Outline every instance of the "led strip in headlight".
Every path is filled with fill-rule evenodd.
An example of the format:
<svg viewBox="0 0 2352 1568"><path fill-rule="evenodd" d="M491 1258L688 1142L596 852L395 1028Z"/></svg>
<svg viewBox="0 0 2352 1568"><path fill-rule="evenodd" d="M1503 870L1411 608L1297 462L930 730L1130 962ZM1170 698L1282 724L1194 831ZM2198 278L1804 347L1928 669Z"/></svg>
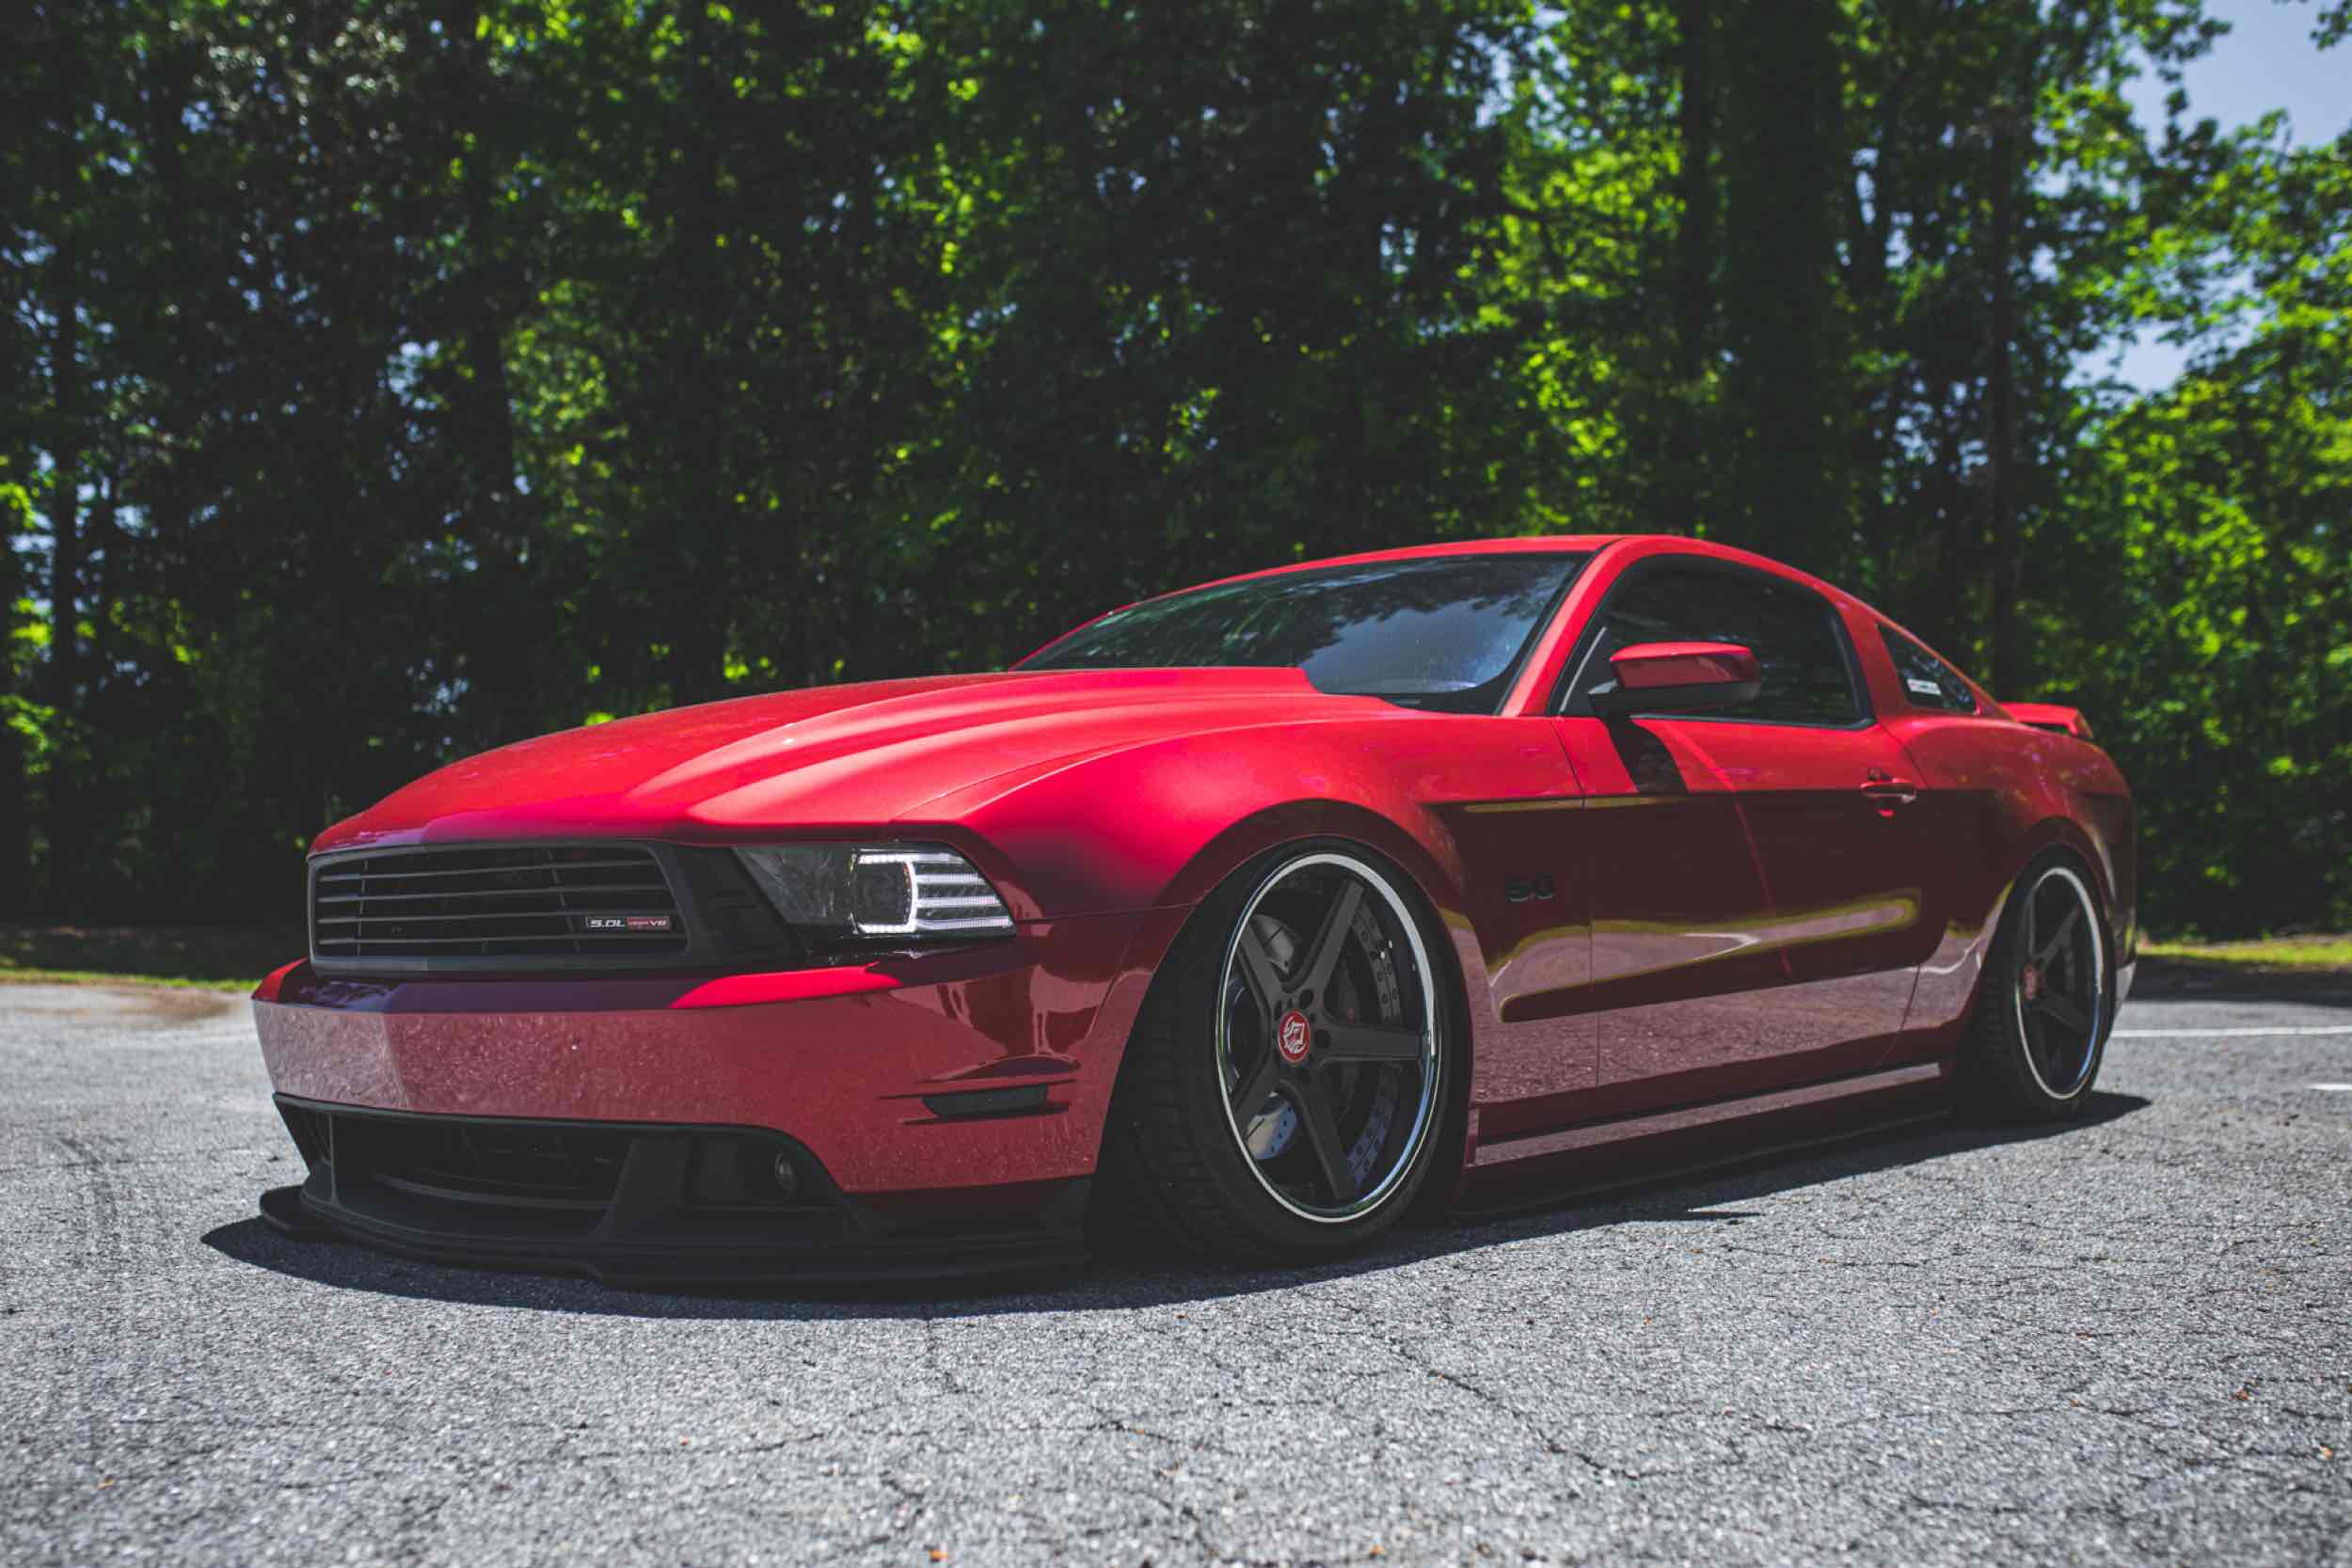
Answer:
<svg viewBox="0 0 2352 1568"><path fill-rule="evenodd" d="M964 857L943 845L883 843L796 845L739 847L736 852L754 879L792 928L817 950L883 941L960 940L1010 933L1014 924L999 894Z"/></svg>
<svg viewBox="0 0 2352 1568"><path fill-rule="evenodd" d="M859 849L854 863L854 873L887 865L902 868L905 880L905 920L901 923L857 923L862 935L943 934L1010 930L1012 923L1003 902L984 878L959 854L941 848Z"/></svg>

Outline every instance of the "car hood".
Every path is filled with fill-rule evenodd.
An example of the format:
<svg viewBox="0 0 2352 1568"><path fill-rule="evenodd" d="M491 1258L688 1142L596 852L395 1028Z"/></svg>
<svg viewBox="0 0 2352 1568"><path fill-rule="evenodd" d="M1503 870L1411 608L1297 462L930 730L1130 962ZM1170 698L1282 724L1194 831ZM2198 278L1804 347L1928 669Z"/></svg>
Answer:
<svg viewBox="0 0 2352 1568"><path fill-rule="evenodd" d="M1241 725L1283 724L1406 711L1375 699L1321 694L1295 669L1191 669L1009 673L856 684L773 693L675 709L541 736L460 761L415 782L320 836L311 853L375 845L624 835L710 842L759 836L763 831L870 827L914 816L926 802L1000 776L1131 744Z"/></svg>

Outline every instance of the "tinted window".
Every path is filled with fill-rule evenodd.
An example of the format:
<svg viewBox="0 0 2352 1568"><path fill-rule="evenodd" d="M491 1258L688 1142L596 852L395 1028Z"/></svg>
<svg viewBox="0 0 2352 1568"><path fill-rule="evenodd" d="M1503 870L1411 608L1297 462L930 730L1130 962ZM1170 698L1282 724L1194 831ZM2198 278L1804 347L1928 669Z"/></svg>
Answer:
<svg viewBox="0 0 2352 1568"><path fill-rule="evenodd" d="M1964 713L1976 713L1978 705L1974 693L1957 671L1918 643L1883 625L1880 628L1883 642L1893 661L1907 701L1912 706Z"/></svg>
<svg viewBox="0 0 2352 1568"><path fill-rule="evenodd" d="M1756 655L1763 673L1760 691L1753 702L1694 711L1697 716L1832 725L1853 723L1863 717L1842 635L1830 606L1819 595L1795 584L1736 569L1665 565L1638 568L1614 589L1603 610L1601 629L1582 665L1578 691L1587 693L1614 685L1609 657L1623 647L1652 641L1716 641L1745 645Z"/></svg>
<svg viewBox="0 0 2352 1568"><path fill-rule="evenodd" d="M1049 646L1019 666L1034 670L1124 667L1285 666L1300 668L1315 687L1328 692L1379 696L1406 705L1460 712L1491 712L1500 705L1528 648L1587 557L1578 553L1525 552L1419 558L1285 573L1168 595L1112 613Z"/></svg>

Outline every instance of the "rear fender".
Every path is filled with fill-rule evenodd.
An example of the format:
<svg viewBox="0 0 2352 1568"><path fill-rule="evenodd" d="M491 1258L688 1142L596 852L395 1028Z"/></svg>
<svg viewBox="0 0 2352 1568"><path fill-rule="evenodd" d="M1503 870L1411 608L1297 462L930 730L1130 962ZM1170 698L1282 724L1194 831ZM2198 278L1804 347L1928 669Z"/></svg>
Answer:
<svg viewBox="0 0 2352 1568"><path fill-rule="evenodd" d="M1949 1049L1975 1001L1985 959L2016 880L2035 857L2061 847L2087 866L2107 916L2118 964L2129 962L2134 927L2133 814L2128 789L2109 756L2093 744L1997 717L1898 714L1885 721L1931 787L1929 804L1942 813L1938 875L1952 892L1937 950L1920 969L1905 1027L1904 1054L1921 1060Z"/></svg>

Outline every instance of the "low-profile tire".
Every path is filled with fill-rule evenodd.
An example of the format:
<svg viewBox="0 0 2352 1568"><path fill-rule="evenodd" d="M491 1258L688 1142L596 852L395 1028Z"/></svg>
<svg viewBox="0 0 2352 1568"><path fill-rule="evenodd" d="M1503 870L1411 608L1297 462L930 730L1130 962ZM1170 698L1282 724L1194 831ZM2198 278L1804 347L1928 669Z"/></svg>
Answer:
<svg viewBox="0 0 2352 1568"><path fill-rule="evenodd" d="M2114 1016L2115 978L2110 935L2094 877L2077 859L2062 850L2037 857L2018 878L1989 956L1970 1021L1963 1059L1963 1081L1977 1108L1998 1119L2056 1121L2080 1114L2092 1093Z"/></svg>
<svg viewBox="0 0 2352 1568"><path fill-rule="evenodd" d="M1150 1239L1186 1254L1240 1261L1305 1259L1357 1248L1388 1229L1412 1204L1435 1163L1453 1065L1452 1013L1427 922L1411 880L1378 855L1346 841L1307 841L1265 856L1230 879L1195 912L1156 976L1128 1047L1104 1136L1101 1241L1133 1253Z"/></svg>

